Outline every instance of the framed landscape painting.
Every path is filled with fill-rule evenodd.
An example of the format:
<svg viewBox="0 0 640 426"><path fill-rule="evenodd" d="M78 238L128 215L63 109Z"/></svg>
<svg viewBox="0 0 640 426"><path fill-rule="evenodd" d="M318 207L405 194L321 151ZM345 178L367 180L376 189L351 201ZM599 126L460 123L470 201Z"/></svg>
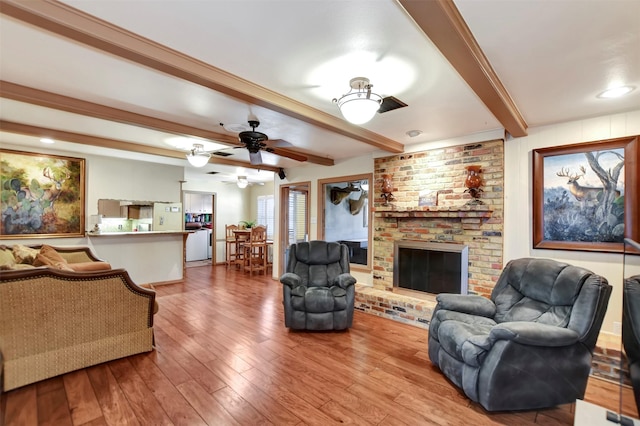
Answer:
<svg viewBox="0 0 640 426"><path fill-rule="evenodd" d="M533 150L533 248L615 252L623 252L624 238L638 239L640 222L638 205L639 175L639 161L638 136Z"/></svg>
<svg viewBox="0 0 640 426"><path fill-rule="evenodd" d="M84 236L85 214L85 160L83 159L0 149L1 224L0 229L0 239L30 238L39 237L73 237Z"/></svg>

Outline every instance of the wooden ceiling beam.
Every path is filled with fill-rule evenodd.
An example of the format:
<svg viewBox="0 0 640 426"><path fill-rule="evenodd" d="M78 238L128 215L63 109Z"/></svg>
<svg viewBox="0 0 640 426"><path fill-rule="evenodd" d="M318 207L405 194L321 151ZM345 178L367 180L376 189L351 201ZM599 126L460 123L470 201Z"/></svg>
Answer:
<svg viewBox="0 0 640 426"><path fill-rule="evenodd" d="M527 124L518 109L515 103L498 77L452 0L397 0L417 25L434 44L486 106L510 134L514 137L522 137L527 135Z"/></svg>
<svg viewBox="0 0 640 426"><path fill-rule="evenodd" d="M152 146L83 134L42 127L7 121L0 120L0 131L2 131L36 137L44 137L56 140L80 144L139 153L179 159L186 161L186 153L170 149L160 148ZM261 165L253 165L248 162L238 161L212 155L208 163L271 171L277 173L281 168L263 164Z"/></svg>
<svg viewBox="0 0 640 426"><path fill-rule="evenodd" d="M0 97L81 115L145 128L187 137L197 137L237 147L243 146L235 135L230 135L140 114L61 95L0 80ZM309 153L301 149L286 149L278 148L279 151L299 153L307 157L307 162L330 166L334 164L334 159Z"/></svg>
<svg viewBox="0 0 640 426"><path fill-rule="evenodd" d="M264 107L324 129L353 139L391 153L400 153L404 151L403 144L347 122L342 119L314 108L243 79L203 62L99 19L63 3L51 0L32 0L27 2L19 0L0 0L0 13L135 63L208 88L246 102Z"/></svg>

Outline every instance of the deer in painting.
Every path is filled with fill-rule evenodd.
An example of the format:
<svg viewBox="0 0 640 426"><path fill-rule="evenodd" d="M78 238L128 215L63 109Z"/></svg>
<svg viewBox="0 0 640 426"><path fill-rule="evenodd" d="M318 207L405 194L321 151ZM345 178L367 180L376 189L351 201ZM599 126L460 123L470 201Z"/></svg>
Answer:
<svg viewBox="0 0 640 426"><path fill-rule="evenodd" d="M53 203L60 195L62 191L62 187L65 181L70 178L70 173L66 170L59 179L55 174L50 167L43 168L43 176L53 182L48 188L43 187L35 178L30 183L25 185L17 178L9 180L9 187L15 191L15 202L14 209L21 207L17 203L23 200L27 200L29 204L34 203L39 204L42 208L49 207L53 208Z"/></svg>
<svg viewBox="0 0 640 426"><path fill-rule="evenodd" d="M605 189L602 187L591 187L581 186L577 181L586 174L586 170L584 166L580 166L581 175L577 173L573 174L569 174L569 169L562 168L561 172L557 172L556 175L560 177L567 177L568 179L567 184L570 185L570 191L577 201L585 203L593 203L598 201L598 195ZM616 195L619 196L620 192L616 190Z"/></svg>
<svg viewBox="0 0 640 426"><path fill-rule="evenodd" d="M64 177L57 179L49 166L43 169L43 176L47 178L53 182L53 184L50 188L43 190L43 193L40 199L49 202L49 206L53 209L53 203L59 196L61 192L63 183L70 178L70 173L67 171L64 176Z"/></svg>

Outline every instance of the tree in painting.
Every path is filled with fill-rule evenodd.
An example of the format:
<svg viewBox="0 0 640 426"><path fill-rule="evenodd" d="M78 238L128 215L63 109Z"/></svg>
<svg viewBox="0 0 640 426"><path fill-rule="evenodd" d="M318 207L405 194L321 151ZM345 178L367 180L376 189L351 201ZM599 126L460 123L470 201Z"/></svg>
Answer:
<svg viewBox="0 0 640 426"><path fill-rule="evenodd" d="M622 242L624 237L624 195L621 189L625 186L619 182L624 165L624 150L613 150L599 151L549 157L549 163L545 158L544 217L544 239L558 241L604 242ZM565 182L553 181L548 184L548 178L552 172L558 178L567 178ZM585 181L594 174L599 184L594 185L595 178L591 178L591 184Z"/></svg>

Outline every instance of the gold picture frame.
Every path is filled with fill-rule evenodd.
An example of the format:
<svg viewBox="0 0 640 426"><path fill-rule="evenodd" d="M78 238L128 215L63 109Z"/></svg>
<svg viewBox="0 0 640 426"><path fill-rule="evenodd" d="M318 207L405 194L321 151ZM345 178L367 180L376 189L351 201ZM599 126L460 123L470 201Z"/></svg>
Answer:
<svg viewBox="0 0 640 426"><path fill-rule="evenodd" d="M0 239L36 238L81 237L85 236L85 159L45 154L0 149L0 173L1 209L2 219L0 229Z"/></svg>

